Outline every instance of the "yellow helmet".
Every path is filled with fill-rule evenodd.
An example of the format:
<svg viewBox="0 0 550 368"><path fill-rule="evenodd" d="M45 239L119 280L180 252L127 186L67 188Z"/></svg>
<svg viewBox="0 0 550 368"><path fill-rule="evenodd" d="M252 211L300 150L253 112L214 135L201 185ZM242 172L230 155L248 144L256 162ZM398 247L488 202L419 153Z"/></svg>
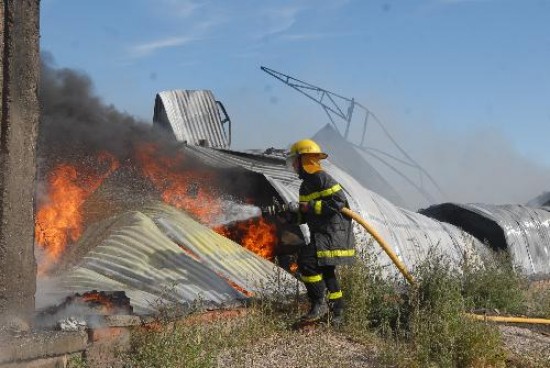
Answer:
<svg viewBox="0 0 550 368"><path fill-rule="evenodd" d="M301 166L307 173L312 174L321 170L320 160L328 157L328 155L322 151L319 145L311 139L304 139L299 141L298 141L292 145L286 162L288 167L293 170L298 170L298 166Z"/></svg>
<svg viewBox="0 0 550 368"><path fill-rule="evenodd" d="M310 139L304 139L298 141L291 146L290 151L290 155L307 154L317 154L320 159L324 159L328 157L328 155L322 151L319 145L314 141Z"/></svg>

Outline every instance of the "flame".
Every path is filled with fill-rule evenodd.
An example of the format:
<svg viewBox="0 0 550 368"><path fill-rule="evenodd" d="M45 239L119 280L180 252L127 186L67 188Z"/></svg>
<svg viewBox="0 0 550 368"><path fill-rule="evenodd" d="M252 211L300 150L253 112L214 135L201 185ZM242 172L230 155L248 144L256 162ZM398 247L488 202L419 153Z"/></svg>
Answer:
<svg viewBox="0 0 550 368"><path fill-rule="evenodd" d="M222 208L221 201L218 194L217 196L208 184L215 180L215 174L212 172L185 170L182 166L185 162L182 152L172 156L164 156L159 153L157 146L150 144L144 144L136 150L136 156L141 165L143 175L149 179L155 187L161 194L163 201L178 208L182 209L198 218L198 220L205 224L212 223L221 212Z"/></svg>
<svg viewBox="0 0 550 368"><path fill-rule="evenodd" d="M246 232L241 241L241 245L261 256L267 259L272 259L274 255L274 248L277 242L276 229L274 225L267 222L263 217L258 220L249 220L244 225L246 228Z"/></svg>
<svg viewBox="0 0 550 368"><path fill-rule="evenodd" d="M82 295L82 300L87 303L91 303L93 305L101 306L101 309L107 312L111 312L115 307L113 301L106 295L99 292L87 292Z"/></svg>
<svg viewBox="0 0 550 368"><path fill-rule="evenodd" d="M276 233L276 226L273 224L268 222L263 218L244 221L235 224L231 227L218 227L213 230L220 234L231 239L260 256L267 259L272 260L275 253L275 247L278 241Z"/></svg>
<svg viewBox="0 0 550 368"><path fill-rule="evenodd" d="M35 228L36 244L46 253L39 261L39 275L49 271L65 250L68 244L76 242L83 233L84 221L82 206L86 200L119 165L118 161L111 154L103 153L91 160L97 160L81 167L65 163L58 165L47 176L47 200L38 206ZM188 212L205 225L214 224L223 211L221 192L213 185L217 179L215 171L207 171L196 166L181 153L163 154L157 145L149 143L138 145L135 151L136 165L144 177L148 179L158 191L164 202ZM244 221L213 229L222 235L231 239L264 258L273 260L277 241L275 225L261 218Z"/></svg>
<svg viewBox="0 0 550 368"><path fill-rule="evenodd" d="M107 153L101 153L97 159L101 166L108 165L107 170L103 173L98 173L93 170L78 170L75 166L64 163L57 166L49 174L47 178L47 202L40 205L37 212L35 224L35 240L38 245L45 250L45 256L39 265L39 273L45 272L60 256L70 242L76 242L83 232L83 216L81 212L81 205L118 166L118 161L111 155Z"/></svg>

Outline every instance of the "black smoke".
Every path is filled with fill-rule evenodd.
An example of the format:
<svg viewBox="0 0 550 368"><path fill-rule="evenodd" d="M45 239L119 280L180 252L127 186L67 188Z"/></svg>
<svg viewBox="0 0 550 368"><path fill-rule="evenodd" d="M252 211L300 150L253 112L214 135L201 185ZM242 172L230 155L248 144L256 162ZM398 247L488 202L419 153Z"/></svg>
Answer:
<svg viewBox="0 0 550 368"><path fill-rule="evenodd" d="M52 56L43 52L41 59L41 80L39 94L41 109L41 116L38 139L38 155L40 162L52 163L61 160L66 161L79 160L87 156L93 156L102 151L110 152L122 161L131 156L136 145L146 142L156 143L159 147L177 149L177 145L174 139L163 132L153 128L150 122L142 121L126 113L120 112L112 105L106 103L95 94L92 81L85 73L72 69L55 67Z"/></svg>

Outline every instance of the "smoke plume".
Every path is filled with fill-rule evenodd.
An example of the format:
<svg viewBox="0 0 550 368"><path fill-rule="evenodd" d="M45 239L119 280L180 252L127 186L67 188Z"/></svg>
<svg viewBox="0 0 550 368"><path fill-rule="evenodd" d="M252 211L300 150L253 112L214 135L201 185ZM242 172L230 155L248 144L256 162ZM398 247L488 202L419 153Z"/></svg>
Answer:
<svg viewBox="0 0 550 368"><path fill-rule="evenodd" d="M41 83L40 87L41 117L38 146L39 157L49 159L52 155L66 159L83 154L92 155L101 151L107 151L123 159L129 155L136 143L146 141L163 143L162 146L175 148L176 144L161 132L152 129L151 125L137 119L127 114L117 111L114 106L105 104L101 99L94 94L92 82L88 76L75 70L65 68L57 69L53 66L52 56L43 53L41 60Z"/></svg>

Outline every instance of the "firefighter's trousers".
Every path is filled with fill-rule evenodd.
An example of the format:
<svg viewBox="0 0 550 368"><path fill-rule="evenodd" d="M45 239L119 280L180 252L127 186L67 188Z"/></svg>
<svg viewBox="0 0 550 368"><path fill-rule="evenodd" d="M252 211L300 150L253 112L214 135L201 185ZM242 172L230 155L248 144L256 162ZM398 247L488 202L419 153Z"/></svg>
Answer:
<svg viewBox="0 0 550 368"><path fill-rule="evenodd" d="M316 254L316 249L315 244L311 243L301 247L299 252L297 261L302 280L306 287L308 297L311 303L321 303L325 297L326 290L328 290L328 300L330 304L342 306L342 292L335 271L335 266L319 266Z"/></svg>

